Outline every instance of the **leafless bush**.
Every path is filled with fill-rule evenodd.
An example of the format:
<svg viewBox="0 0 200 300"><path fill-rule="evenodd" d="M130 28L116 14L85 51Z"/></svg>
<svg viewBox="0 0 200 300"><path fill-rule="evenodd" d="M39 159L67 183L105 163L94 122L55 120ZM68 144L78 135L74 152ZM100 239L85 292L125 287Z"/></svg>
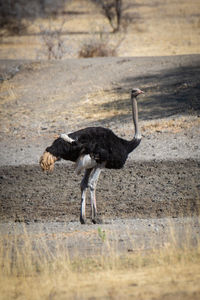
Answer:
<svg viewBox="0 0 200 300"><path fill-rule="evenodd" d="M87 58L90 57L101 57L112 56L116 56L116 52L115 49L110 48L107 44L98 42L95 42L91 40L92 41L89 41L84 44L83 45L79 52L79 57Z"/></svg>
<svg viewBox="0 0 200 300"><path fill-rule="evenodd" d="M114 46L111 46L109 43L109 35L106 33L102 33L98 36L97 36L94 34L91 35L93 36L89 39L83 42L83 43L80 50L79 49L78 56L81 57L85 58L92 57L98 57L115 56L117 55L116 48L118 47Z"/></svg>
<svg viewBox="0 0 200 300"><path fill-rule="evenodd" d="M48 28L46 28L40 27L42 35L41 34L42 44L42 51L47 58L48 60L57 59L62 59L62 58L66 52L66 48L64 44L64 40L62 36L63 27L65 22L66 21L63 21L59 28L55 29L52 28L52 23L50 20Z"/></svg>

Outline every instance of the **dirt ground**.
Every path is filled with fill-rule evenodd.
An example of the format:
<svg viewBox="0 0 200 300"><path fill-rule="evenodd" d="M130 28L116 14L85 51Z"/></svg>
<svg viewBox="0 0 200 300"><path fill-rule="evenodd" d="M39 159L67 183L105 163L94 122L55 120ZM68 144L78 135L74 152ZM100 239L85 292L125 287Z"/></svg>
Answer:
<svg viewBox="0 0 200 300"><path fill-rule="evenodd" d="M199 199L198 195L199 185L199 162L194 160L185 160L181 161L169 161L129 162L124 169L117 171L104 170L98 183L97 196L97 201L99 214L103 219L107 220L119 218L150 218L179 217L190 216L199 214ZM44 221L66 221L64 222L76 221L79 219L80 205L80 186L81 176L76 176L71 168L61 164L56 167L55 173L49 175L42 173L38 166L29 166L1 167L1 196L2 204L0 217L2 221L27 222L25 223ZM88 202L87 212L88 214L88 221L90 224L90 207Z"/></svg>

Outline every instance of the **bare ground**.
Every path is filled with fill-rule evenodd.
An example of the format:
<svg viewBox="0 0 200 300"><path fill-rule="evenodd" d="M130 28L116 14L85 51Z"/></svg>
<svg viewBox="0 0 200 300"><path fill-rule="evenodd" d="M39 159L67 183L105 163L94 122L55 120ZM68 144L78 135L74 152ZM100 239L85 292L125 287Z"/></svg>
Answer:
<svg viewBox="0 0 200 300"><path fill-rule="evenodd" d="M172 217L172 218L197 215L199 214L199 197L198 193L199 189L199 162L194 160L182 160L177 161L148 161L144 162L136 161L127 163L126 167L119 171L115 171L105 170L102 174L98 184L97 194L99 215L106 220L110 220L118 218L157 218ZM41 172L38 166L19 166L1 167L1 197L2 201L1 214L1 219L5 221L10 220L17 222L35 222L56 221L73 222L79 220L80 200L80 190L79 183L81 180L81 176L77 177L69 166L59 164L53 174L48 175ZM88 202L88 220L90 216L90 208Z"/></svg>

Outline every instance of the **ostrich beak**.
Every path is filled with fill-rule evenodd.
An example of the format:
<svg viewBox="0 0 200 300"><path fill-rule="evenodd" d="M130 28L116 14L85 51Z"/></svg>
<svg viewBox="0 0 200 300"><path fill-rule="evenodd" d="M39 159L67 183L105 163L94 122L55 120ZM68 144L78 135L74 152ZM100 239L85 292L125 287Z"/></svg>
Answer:
<svg viewBox="0 0 200 300"><path fill-rule="evenodd" d="M140 90L139 93L140 94L145 94L144 91Z"/></svg>

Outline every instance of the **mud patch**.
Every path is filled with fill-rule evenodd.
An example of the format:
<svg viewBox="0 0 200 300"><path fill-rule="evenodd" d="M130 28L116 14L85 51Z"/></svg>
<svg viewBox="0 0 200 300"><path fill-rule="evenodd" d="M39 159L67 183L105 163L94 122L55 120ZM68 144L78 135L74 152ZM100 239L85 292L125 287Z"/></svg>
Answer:
<svg viewBox="0 0 200 300"><path fill-rule="evenodd" d="M199 195L200 187L199 162L195 160L184 160L180 161L153 161L139 162L129 161L126 165L124 169L118 171L112 170L104 170L101 174L97 189L97 204L99 215L105 219L126 218L148 218L177 217L198 215L200 210L200 205ZM61 221L78 221L80 208L80 186L81 176L75 176L72 164L57 164L54 173L48 175L44 173L42 173L38 165L26 166L12 166L0 168L1 204L0 216L2 221L6 221L11 220L16 222ZM87 213L89 219L90 211L89 200L88 198Z"/></svg>

